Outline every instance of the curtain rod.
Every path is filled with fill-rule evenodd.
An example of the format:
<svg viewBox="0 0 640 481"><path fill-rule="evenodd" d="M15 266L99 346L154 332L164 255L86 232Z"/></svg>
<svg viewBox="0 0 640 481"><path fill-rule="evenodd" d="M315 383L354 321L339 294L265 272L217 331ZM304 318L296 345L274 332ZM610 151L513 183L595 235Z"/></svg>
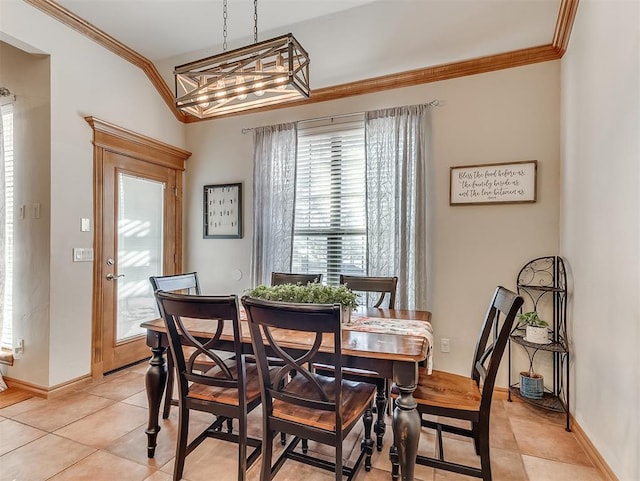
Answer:
<svg viewBox="0 0 640 481"><path fill-rule="evenodd" d="M302 123L318 121L335 119L364 114L366 112L355 112L353 113L341 114L315 118L298 121L297 123ZM430 107L434 107L439 105L440 103L438 99L435 99L430 101L423 104ZM244 134L248 133L256 129L257 127L251 128L242 128L241 132Z"/></svg>

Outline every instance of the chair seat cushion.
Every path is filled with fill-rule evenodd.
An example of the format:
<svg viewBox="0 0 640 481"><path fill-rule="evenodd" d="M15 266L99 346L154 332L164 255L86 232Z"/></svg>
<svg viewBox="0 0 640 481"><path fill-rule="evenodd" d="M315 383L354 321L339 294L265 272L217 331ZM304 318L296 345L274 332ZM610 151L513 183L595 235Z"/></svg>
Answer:
<svg viewBox="0 0 640 481"><path fill-rule="evenodd" d="M480 409L481 393L474 380L468 377L441 371L433 370L430 375L425 368L419 368L419 382L413 396L417 403L422 406L432 406L456 410L477 411ZM397 386L394 384L392 391L392 396L397 397L399 393Z"/></svg>
<svg viewBox="0 0 640 481"><path fill-rule="evenodd" d="M290 421L328 431L336 431L335 415L334 411L323 411L294 404L280 400L273 399L273 417ZM342 380L342 422L344 430L348 430L371 404L376 391L376 386L368 383ZM286 392L300 395L306 397L313 397L314 389L309 381L303 375L297 375L286 385ZM316 379L331 398L335 395L336 384L333 378L317 375Z"/></svg>
<svg viewBox="0 0 640 481"><path fill-rule="evenodd" d="M196 383L192 383L189 389L189 393L187 397L201 400L210 401L237 406L239 405L238 393L238 389L232 388L213 386ZM245 378L247 403L254 401L260 397L260 384L258 374L257 365L246 363L246 376ZM225 378L220 369L217 367L207 372L207 376L214 377ZM229 362L228 366L234 378L237 378L237 365Z"/></svg>

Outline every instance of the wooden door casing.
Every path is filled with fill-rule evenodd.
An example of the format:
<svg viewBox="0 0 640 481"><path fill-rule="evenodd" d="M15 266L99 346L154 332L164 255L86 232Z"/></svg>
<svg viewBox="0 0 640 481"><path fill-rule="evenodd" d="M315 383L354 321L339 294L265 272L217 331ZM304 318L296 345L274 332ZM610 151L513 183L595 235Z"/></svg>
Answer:
<svg viewBox="0 0 640 481"><path fill-rule="evenodd" d="M108 233L113 238L115 232L104 232L103 223L106 205L114 205L113 188L105 188L109 180L105 178L104 173L108 163L113 161L116 157L124 163L125 171L134 170L125 168L127 163L132 164L143 161L150 178L163 176L171 170L171 179L165 199L173 190L171 207L164 209L165 232L171 232L171 236L165 235L164 260L164 275L180 272L182 268L182 185L185 162L192 153L146 137L92 117L86 117L86 121L92 126L94 133L94 262L93 289L92 340L92 352L91 369L93 378L100 378L111 363L110 359L105 366L105 320L107 315L113 316L114 305L105 305L103 293L108 283L114 283L105 279L108 272L112 272L111 268L104 261L110 253L111 246L103 246L103 240ZM142 357L148 356L140 350ZM142 339L142 350L145 345Z"/></svg>

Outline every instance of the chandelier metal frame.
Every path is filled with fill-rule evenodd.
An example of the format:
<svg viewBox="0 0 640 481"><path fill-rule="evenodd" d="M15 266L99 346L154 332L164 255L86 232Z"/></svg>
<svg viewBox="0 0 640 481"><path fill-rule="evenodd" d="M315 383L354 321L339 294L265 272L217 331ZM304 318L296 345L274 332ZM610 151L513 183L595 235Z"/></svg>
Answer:
<svg viewBox="0 0 640 481"><path fill-rule="evenodd" d="M214 117L310 97L309 76L309 55L291 33L257 43L257 0L254 0L254 44L188 63L175 67L175 104L178 109L201 119ZM224 4L224 49L226 49L226 0Z"/></svg>

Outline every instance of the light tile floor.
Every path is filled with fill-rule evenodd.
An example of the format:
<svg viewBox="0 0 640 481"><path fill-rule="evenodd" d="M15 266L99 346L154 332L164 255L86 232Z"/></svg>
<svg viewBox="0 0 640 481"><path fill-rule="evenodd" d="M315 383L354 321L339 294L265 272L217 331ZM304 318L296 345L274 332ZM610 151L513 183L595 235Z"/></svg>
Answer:
<svg viewBox="0 0 640 481"><path fill-rule="evenodd" d="M0 410L0 481L83 481L170 481L172 473L177 425L177 414L174 408L169 419L162 421L155 458L146 458L146 429L147 416L144 376L147 364L141 364L108 376L84 389L50 400L31 398ZM562 415L537 410L525 403L498 400L493 403L491 437L494 481L600 481L604 479L571 433L564 431ZM190 481L232 481L236 479L237 464L236 446L230 443L208 439L187 458L183 479ZM334 479L333 474L288 460L276 477L275 481L329 481ZM392 430L388 425L383 452L374 452L372 470L367 473L362 467L354 479L358 481L391 481L388 456ZM445 453L451 460L479 465L470 440L455 435L445 435ZM469 481L473 478L421 466L416 466L416 481ZM351 433L345 444L345 455L354 460L359 448L360 428ZM435 437L425 429L421 435L419 452L434 453ZM210 416L195 412L191 420L192 432L205 428ZM251 413L250 434L260 436L260 408ZM319 456L332 456L331 448L310 444L310 449ZM259 480L260 459L248 470L248 481Z"/></svg>

